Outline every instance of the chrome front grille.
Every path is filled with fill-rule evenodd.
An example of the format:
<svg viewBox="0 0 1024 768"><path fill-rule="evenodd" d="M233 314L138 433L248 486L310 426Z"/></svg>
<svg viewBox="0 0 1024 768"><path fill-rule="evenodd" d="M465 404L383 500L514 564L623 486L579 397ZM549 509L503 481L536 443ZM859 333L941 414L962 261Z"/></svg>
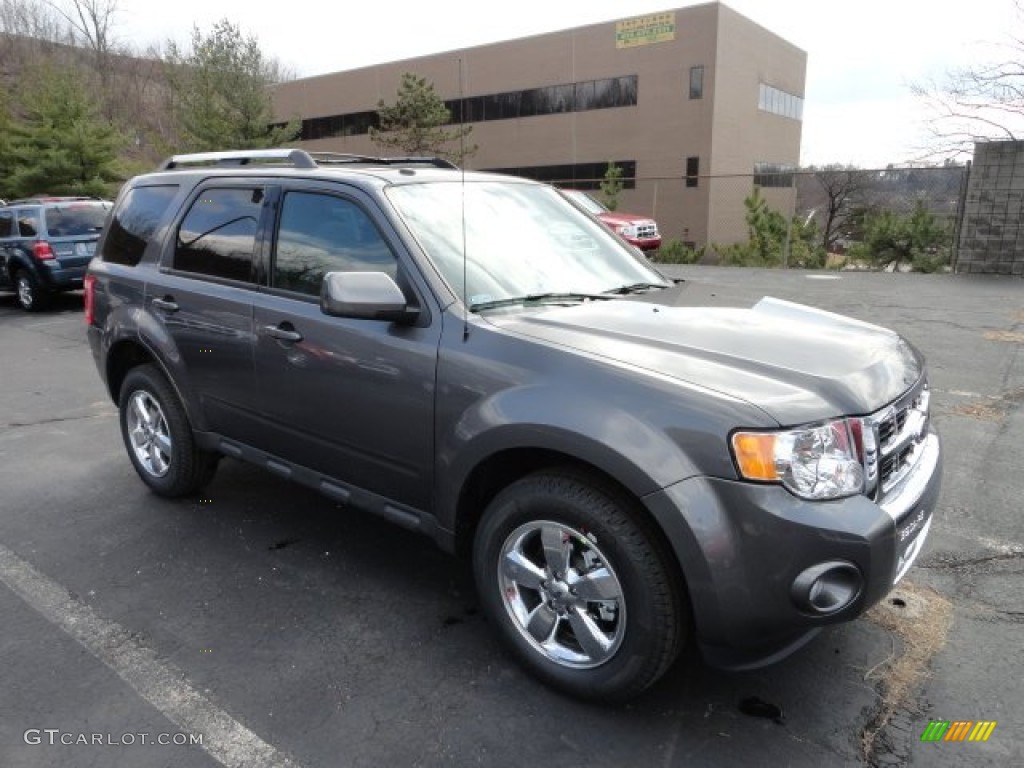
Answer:
<svg viewBox="0 0 1024 768"><path fill-rule="evenodd" d="M891 405L864 419L864 453L866 484L866 493L869 497L881 501L910 471L918 460L928 434L930 395L927 383L923 383Z"/></svg>

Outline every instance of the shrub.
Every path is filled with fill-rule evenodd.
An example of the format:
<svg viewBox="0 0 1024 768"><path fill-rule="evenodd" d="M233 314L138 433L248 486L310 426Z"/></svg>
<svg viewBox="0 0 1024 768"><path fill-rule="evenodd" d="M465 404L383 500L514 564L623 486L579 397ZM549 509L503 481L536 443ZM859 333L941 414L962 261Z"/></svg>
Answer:
<svg viewBox="0 0 1024 768"><path fill-rule="evenodd" d="M704 246L698 249L690 247L678 239L666 239L653 259L657 263L674 264L695 264L704 256L705 250Z"/></svg>

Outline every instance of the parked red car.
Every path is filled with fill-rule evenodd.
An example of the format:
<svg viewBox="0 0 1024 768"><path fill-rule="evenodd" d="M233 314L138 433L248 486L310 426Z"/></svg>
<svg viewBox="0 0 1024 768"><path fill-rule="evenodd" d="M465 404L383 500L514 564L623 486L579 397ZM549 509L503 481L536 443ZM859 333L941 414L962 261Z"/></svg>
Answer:
<svg viewBox="0 0 1024 768"><path fill-rule="evenodd" d="M566 189L561 191L571 200L584 209L598 218L607 226L622 237L628 242L644 251L653 251L661 246L661 238L657 224L652 218L610 210L595 198L581 190Z"/></svg>

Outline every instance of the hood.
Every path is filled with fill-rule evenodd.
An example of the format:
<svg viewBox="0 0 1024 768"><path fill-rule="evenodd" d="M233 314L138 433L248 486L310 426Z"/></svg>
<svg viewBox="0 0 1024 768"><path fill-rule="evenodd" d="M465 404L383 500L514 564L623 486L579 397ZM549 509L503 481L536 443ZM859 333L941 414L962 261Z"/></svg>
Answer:
<svg viewBox="0 0 1024 768"><path fill-rule="evenodd" d="M595 301L575 306L491 316L487 319L509 332L577 350L588 355L607 358L635 369L646 370L749 402L783 425L795 425L832 417L870 414L899 397L924 374L923 357L907 342L892 331L818 309L767 297L750 309L713 307L682 307L659 304L653 294L638 300Z"/></svg>
<svg viewBox="0 0 1024 768"><path fill-rule="evenodd" d="M617 212L603 212L598 215L602 222L611 227L635 225L643 223L656 223L649 217Z"/></svg>

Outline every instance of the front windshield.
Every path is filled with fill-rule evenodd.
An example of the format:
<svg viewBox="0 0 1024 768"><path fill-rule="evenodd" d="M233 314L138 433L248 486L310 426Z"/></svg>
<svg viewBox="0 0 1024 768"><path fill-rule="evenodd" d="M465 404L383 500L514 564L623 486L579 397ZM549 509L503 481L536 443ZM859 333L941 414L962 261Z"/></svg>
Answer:
<svg viewBox="0 0 1024 768"><path fill-rule="evenodd" d="M390 187L387 194L431 260L456 295L463 296L464 251L467 304L471 307L507 299L551 293L601 293L636 284L667 284L661 276L644 264L601 226L576 209L550 187L509 181L491 180L462 182L427 182Z"/></svg>

